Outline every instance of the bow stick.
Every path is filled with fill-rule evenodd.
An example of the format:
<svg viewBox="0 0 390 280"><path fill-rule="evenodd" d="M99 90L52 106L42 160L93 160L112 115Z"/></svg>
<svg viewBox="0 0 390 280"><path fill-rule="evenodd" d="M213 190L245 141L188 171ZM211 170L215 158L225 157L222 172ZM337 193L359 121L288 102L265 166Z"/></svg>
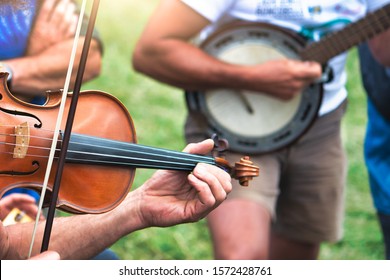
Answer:
<svg viewBox="0 0 390 280"><path fill-rule="evenodd" d="M57 170L52 192L52 198L50 203L44 235L41 252L48 250L49 242L53 223L60 185L69 143L76 110L77 104L87 60L88 53L98 9L99 0L94 0L91 13L89 20L86 34L77 74L67 120L62 140L62 145L59 158ZM82 21L81 17L78 21Z"/></svg>

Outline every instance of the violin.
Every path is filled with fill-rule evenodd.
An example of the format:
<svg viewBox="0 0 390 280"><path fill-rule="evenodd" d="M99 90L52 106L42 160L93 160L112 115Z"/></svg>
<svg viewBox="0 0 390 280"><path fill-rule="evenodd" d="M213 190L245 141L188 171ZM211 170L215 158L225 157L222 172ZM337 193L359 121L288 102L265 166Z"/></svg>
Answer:
<svg viewBox="0 0 390 280"><path fill-rule="evenodd" d="M80 92L78 103L68 149L56 207L67 212L77 214L87 213L96 214L109 211L116 207L125 197L130 190L134 177L136 168L145 168L174 170L191 172L198 163L208 163L219 167L225 170L235 179L239 180L241 185L247 186L250 180L259 175L259 168L252 163L248 157L243 158L232 167L223 157L215 157L191 154L146 146L137 144L135 127L129 113L123 104L115 97L102 91L89 90ZM61 92L46 92L46 103L42 105L36 105L25 102L14 96L9 90L6 84L8 73L0 73L0 160L3 164L0 168L0 197L8 190L19 187L40 190L47 166L51 143L53 137L56 117L61 100ZM49 193L52 189L56 166L55 159L48 184ZM71 95L69 92L66 99L65 112L69 110ZM57 144L56 151L57 157L61 149L61 133ZM66 126L63 120L62 127Z"/></svg>

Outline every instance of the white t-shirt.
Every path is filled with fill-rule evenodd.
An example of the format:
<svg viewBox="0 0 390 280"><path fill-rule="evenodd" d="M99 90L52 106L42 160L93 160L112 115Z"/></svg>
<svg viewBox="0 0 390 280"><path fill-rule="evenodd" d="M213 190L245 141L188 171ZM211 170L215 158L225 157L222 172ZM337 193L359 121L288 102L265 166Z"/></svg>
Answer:
<svg viewBox="0 0 390 280"><path fill-rule="evenodd" d="M341 28L347 23L355 21L365 15L368 11L372 11L390 2L390 0L346 0L342 1L330 0L325 1L321 0L181 0L200 14L211 21L211 25L203 31L202 36L206 36L221 25L237 19L242 20L256 22L267 22L300 32L316 27L321 27L330 31ZM336 56L329 61L329 65L332 69L334 74L334 79L330 82L324 85L324 97L319 114L322 115L335 109L344 101L347 96L347 92L345 88L346 79L345 64L347 58L346 53ZM314 34L313 40L320 39Z"/></svg>

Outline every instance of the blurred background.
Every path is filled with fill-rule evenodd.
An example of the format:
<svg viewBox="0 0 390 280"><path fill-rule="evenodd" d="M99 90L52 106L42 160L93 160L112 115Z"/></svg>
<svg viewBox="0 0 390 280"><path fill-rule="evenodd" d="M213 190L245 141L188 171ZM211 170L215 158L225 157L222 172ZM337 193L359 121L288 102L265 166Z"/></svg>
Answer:
<svg viewBox="0 0 390 280"><path fill-rule="evenodd" d="M181 90L161 84L134 72L131 66L131 56L135 45L147 21L159 0L138 1L134 0L101 0L96 24L104 45L103 69L100 77L84 85L82 89L92 89L105 91L117 97L128 109L133 119L137 131L138 143L152 146L182 151L185 145L183 134L183 128L186 112L184 96ZM366 98L361 84L358 61L355 48L349 53L348 68L349 80L348 78L349 101L347 113L343 121L343 139L348 155L349 167L346 197L346 217L344 225L344 239L339 243L322 245L320 259L383 259L383 250L382 241L369 190L367 175L363 159L363 141L366 122ZM204 220L197 223L181 225L169 228L152 228L133 233L120 240L111 247L122 259L213 259L212 247L206 223ZM134 188L142 184L154 171L137 169Z"/></svg>

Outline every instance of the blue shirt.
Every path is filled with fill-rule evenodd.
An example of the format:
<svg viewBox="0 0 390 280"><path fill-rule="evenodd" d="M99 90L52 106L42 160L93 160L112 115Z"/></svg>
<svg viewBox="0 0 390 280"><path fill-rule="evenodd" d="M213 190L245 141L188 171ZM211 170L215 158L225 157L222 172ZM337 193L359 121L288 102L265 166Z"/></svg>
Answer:
<svg viewBox="0 0 390 280"><path fill-rule="evenodd" d="M376 107L369 97L368 102L368 120L365 144L365 157L366 165L368 170L371 190L375 206L379 213L390 215L390 122L385 119L378 111Z"/></svg>
<svg viewBox="0 0 390 280"><path fill-rule="evenodd" d="M0 60L4 60L17 57L20 57L24 55L27 47L29 36L34 20L36 13L36 9L37 5L36 0L28 0L26 5L23 9L17 10L13 9L10 5L1 5L0 16Z"/></svg>
<svg viewBox="0 0 390 280"><path fill-rule="evenodd" d="M390 215L390 116L389 112L390 100L390 79L389 70L380 65L373 57L367 44L363 44L359 46L359 53L362 77L363 84L368 96L368 120L364 148L366 164L369 176L371 191L375 206L378 212L382 214Z"/></svg>

